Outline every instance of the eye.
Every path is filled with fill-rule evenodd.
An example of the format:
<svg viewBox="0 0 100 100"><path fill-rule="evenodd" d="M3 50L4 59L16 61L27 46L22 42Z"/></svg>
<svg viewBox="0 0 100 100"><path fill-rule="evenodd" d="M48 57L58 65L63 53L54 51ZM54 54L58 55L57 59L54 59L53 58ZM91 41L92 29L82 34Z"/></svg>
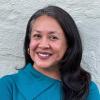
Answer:
<svg viewBox="0 0 100 100"><path fill-rule="evenodd" d="M49 39L54 40L58 40L58 37L53 35L49 37L51 38Z"/></svg>
<svg viewBox="0 0 100 100"><path fill-rule="evenodd" d="M39 34L33 34L32 37L34 39L40 39L41 37L41 35Z"/></svg>

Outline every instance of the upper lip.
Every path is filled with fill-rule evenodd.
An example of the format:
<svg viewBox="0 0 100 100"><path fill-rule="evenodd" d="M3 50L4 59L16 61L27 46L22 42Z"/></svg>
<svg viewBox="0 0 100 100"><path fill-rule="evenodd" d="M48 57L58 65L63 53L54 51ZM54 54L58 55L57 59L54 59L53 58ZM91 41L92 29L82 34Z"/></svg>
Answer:
<svg viewBox="0 0 100 100"><path fill-rule="evenodd" d="M37 51L36 53L48 54L52 55L53 53L52 52L44 51Z"/></svg>

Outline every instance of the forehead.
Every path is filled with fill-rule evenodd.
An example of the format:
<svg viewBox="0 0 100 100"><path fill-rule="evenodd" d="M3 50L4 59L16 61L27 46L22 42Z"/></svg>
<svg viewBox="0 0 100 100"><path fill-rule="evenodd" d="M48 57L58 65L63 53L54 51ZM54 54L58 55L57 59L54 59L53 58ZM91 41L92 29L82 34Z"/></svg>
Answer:
<svg viewBox="0 0 100 100"><path fill-rule="evenodd" d="M51 16L46 15L42 15L38 17L37 17L34 22L37 23L35 22L39 22L44 21L42 22L46 21L51 22L51 21L56 23L59 24L57 20Z"/></svg>
<svg viewBox="0 0 100 100"><path fill-rule="evenodd" d="M57 21L57 20L50 16L44 15L37 18L37 19L32 22L32 29L46 30L56 30L63 31L63 30L60 25Z"/></svg>

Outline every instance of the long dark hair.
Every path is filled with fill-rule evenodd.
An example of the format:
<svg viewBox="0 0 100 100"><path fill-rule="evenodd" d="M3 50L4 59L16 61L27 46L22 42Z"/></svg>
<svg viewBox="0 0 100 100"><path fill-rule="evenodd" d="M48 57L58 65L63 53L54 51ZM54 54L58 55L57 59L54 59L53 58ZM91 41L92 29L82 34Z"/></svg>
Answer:
<svg viewBox="0 0 100 100"><path fill-rule="evenodd" d="M28 50L30 41L30 37L32 26L32 21L36 20L39 17L43 15L51 16L53 18L57 21L63 30L65 34L66 39L68 44L68 49L64 55L63 59L59 62L59 64L61 67L59 68L61 76L63 92L63 100L85 100L88 94L89 90L89 84L91 79L90 74L83 69L82 68L80 65L82 56L82 45L81 40L79 34L79 32L75 23L72 17L64 10L59 7L55 6L48 6L44 8L39 10L32 15L28 22L27 26L25 39L24 44L24 49L25 61L25 65L29 63L33 64L34 63L30 57L28 53Z"/></svg>

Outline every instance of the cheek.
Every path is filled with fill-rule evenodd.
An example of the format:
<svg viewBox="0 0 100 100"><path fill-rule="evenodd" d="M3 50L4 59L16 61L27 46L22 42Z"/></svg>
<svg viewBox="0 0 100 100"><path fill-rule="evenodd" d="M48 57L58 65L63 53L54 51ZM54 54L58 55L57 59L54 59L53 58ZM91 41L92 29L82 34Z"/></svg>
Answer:
<svg viewBox="0 0 100 100"><path fill-rule="evenodd" d="M62 58L65 53L67 49L66 43L59 43L59 44L55 46L57 51L55 51L59 54L57 55L60 56Z"/></svg>
<svg viewBox="0 0 100 100"><path fill-rule="evenodd" d="M53 45L54 50L57 55L59 56L63 56L66 50L66 49L65 45L64 48L62 44L57 44L59 45Z"/></svg>
<svg viewBox="0 0 100 100"><path fill-rule="evenodd" d="M37 46L37 43L34 41L30 41L29 48L34 50Z"/></svg>
<svg viewBox="0 0 100 100"><path fill-rule="evenodd" d="M37 43L34 41L30 41L29 47L30 51L30 56L33 61L34 61L35 53L35 51L37 47Z"/></svg>

